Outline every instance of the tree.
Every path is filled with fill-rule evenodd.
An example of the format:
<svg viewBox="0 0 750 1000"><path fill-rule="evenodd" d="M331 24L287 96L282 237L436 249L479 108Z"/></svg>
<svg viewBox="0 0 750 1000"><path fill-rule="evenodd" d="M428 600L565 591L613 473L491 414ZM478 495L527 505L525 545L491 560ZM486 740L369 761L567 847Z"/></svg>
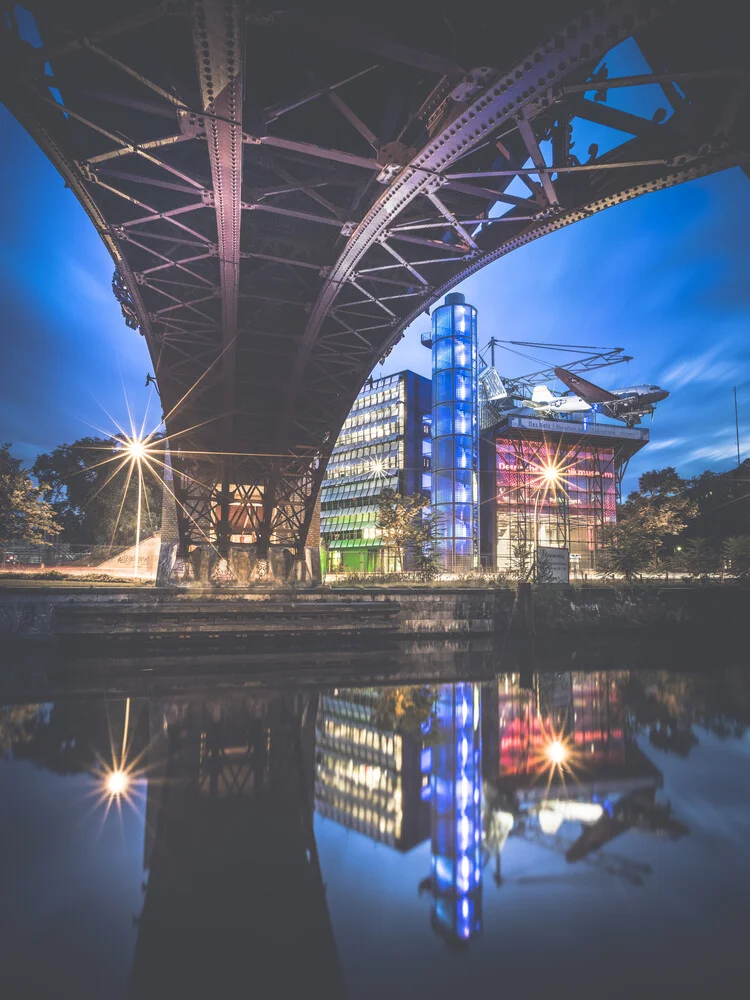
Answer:
<svg viewBox="0 0 750 1000"><path fill-rule="evenodd" d="M425 582L432 581L439 571L438 558L439 516L434 509L426 517L423 510L420 519L415 526L415 533L412 541L416 551L415 556L414 567L420 579Z"/></svg>
<svg viewBox="0 0 750 1000"><path fill-rule="evenodd" d="M737 536L728 538L724 544L723 553L730 571L733 575L742 579L750 579L750 536Z"/></svg>
<svg viewBox="0 0 750 1000"><path fill-rule="evenodd" d="M697 515L688 526L684 536L711 538L721 541L744 534L750 521L750 460L745 460L740 467L724 473L705 472L691 481L687 494L697 505Z"/></svg>
<svg viewBox="0 0 750 1000"><path fill-rule="evenodd" d="M530 577L533 570L533 546L528 542L522 540L515 543L512 548L512 555L518 578L522 581L527 581Z"/></svg>
<svg viewBox="0 0 750 1000"><path fill-rule="evenodd" d="M394 551L399 568L403 569L405 551L410 547L422 546L425 541L425 530L422 513L425 508L429 506L429 501L423 494L405 495L387 486L381 493L378 499L378 509L376 525L380 531L384 545Z"/></svg>
<svg viewBox="0 0 750 1000"><path fill-rule="evenodd" d="M721 568L722 561L720 549L712 539L697 538L688 540L683 547L682 558L687 571L691 577L698 579L706 579Z"/></svg>
<svg viewBox="0 0 750 1000"><path fill-rule="evenodd" d="M40 455L31 471L44 485L44 498L50 503L63 530L63 537L66 542L89 545L130 545L135 541L137 518L139 479L136 473L129 474L129 463L107 460L116 457L116 443L103 438L86 437L69 444L60 445L50 453ZM141 526L141 539L159 528L161 507L161 487L155 476L148 469L144 469Z"/></svg>
<svg viewBox="0 0 750 1000"><path fill-rule="evenodd" d="M650 561L655 567L658 563L660 550L674 540L687 526L698 510L697 505L687 494L689 483L678 475L673 466L645 473L639 478L639 489L631 493L620 509L618 519L621 525L628 523L648 542L650 549ZM633 552L639 549L635 539L624 536L629 551Z"/></svg>
<svg viewBox="0 0 750 1000"><path fill-rule="evenodd" d="M411 735L420 740L430 742L427 734L434 733L434 712L437 692L428 685L414 686L387 687L380 691L373 712L373 720L378 728Z"/></svg>
<svg viewBox="0 0 750 1000"><path fill-rule="evenodd" d="M652 556L652 539L642 531L637 518L631 518L618 523L605 525L602 530L601 539L602 544L601 559L602 568L607 575L622 574L629 580L647 565Z"/></svg>
<svg viewBox="0 0 750 1000"><path fill-rule="evenodd" d="M53 507L44 500L45 484L35 485L19 459L14 459L10 453L11 444L4 444L0 449L0 542L24 541L29 542L42 542L60 532Z"/></svg>

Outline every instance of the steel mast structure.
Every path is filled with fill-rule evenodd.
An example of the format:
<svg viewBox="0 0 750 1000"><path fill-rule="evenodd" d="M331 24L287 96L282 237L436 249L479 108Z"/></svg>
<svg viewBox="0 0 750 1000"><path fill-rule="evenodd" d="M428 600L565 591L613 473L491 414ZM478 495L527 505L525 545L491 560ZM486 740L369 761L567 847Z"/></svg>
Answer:
<svg viewBox="0 0 750 1000"><path fill-rule="evenodd" d="M0 98L53 162L90 217L116 263L114 287L128 325L140 329L151 354L170 437L183 552L210 542L227 556L237 516L252 527L261 559L273 541L287 546L301 561L329 452L361 386L375 363L392 349L406 327L461 280L517 247L623 201L748 161L748 98L744 35L732 28L735 6L728 0L608 0L594 4L573 0L513 7L468 0L447 24L425 0L409 4L385 2L346 14L331 0L267 7L231 0L27 0L36 30L6 1L0 21ZM609 77L602 62L610 48L634 37L650 71L622 78ZM658 85L663 105L649 118L623 111L608 99L615 89ZM612 146L572 150L579 122L605 127Z"/></svg>

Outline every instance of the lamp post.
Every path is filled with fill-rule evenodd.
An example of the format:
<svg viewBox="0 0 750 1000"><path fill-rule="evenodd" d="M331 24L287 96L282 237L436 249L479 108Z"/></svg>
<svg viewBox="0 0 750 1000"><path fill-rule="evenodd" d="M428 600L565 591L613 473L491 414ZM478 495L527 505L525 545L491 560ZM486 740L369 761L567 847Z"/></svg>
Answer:
<svg viewBox="0 0 750 1000"><path fill-rule="evenodd" d="M560 467L548 461L541 469L540 477L541 481L536 490L534 509L534 571L535 579L539 579L539 500L543 490L547 492L556 488L562 478L562 472Z"/></svg>

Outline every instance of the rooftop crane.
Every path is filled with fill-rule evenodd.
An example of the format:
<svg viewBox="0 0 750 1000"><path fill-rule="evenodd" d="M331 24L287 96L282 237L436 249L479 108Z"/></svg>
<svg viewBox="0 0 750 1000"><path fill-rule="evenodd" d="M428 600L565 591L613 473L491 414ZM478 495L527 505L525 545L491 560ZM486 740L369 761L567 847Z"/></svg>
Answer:
<svg viewBox="0 0 750 1000"><path fill-rule="evenodd" d="M618 347L611 348L593 346L507 340L501 340L493 337L479 352L479 359L485 367L496 369L496 347L536 363L544 364L543 360L516 349L520 348L571 353L577 355L565 363L557 363L540 369L529 374L515 377L502 376L502 380L510 396L527 397L531 395L534 386L553 381L557 378L555 369L561 367L572 372L587 372L632 360L631 356L624 354L624 348Z"/></svg>

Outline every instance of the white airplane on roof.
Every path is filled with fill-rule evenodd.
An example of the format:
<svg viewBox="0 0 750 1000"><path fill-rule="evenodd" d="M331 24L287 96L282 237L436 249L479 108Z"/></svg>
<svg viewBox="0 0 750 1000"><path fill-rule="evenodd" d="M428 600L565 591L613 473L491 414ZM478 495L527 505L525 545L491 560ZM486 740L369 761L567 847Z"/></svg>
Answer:
<svg viewBox="0 0 750 1000"><path fill-rule="evenodd" d="M606 390L563 368L555 368L555 374L575 395L555 396L547 386L535 386L531 400L523 400L526 404L541 412L552 413L581 413L591 411L600 412L606 416L623 421L630 427L638 423L644 414L653 414L656 403L668 397L670 392L658 386L649 384Z"/></svg>
<svg viewBox="0 0 750 1000"><path fill-rule="evenodd" d="M534 409L544 413L576 413L587 412L592 409L591 405L577 395L567 395L555 396L547 385L538 385L533 388L531 399L523 399L524 403Z"/></svg>

